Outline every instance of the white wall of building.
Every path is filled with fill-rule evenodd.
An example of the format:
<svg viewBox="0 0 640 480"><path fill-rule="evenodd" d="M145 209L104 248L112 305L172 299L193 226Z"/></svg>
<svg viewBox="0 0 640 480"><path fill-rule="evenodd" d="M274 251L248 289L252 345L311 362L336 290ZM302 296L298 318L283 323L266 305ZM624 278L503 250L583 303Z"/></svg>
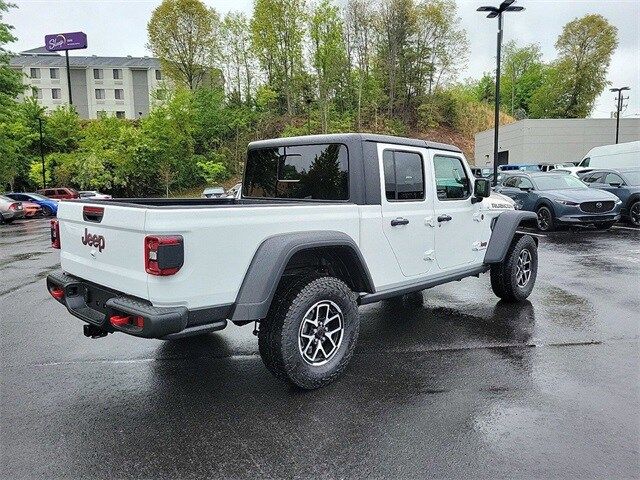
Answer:
<svg viewBox="0 0 640 480"><path fill-rule="evenodd" d="M593 147L615 143L615 119L527 119L499 127L499 151L509 151L509 164L519 164L551 162L579 161ZM479 166L493 165L493 129L475 134L475 164ZM620 143L640 140L640 118L620 118Z"/></svg>

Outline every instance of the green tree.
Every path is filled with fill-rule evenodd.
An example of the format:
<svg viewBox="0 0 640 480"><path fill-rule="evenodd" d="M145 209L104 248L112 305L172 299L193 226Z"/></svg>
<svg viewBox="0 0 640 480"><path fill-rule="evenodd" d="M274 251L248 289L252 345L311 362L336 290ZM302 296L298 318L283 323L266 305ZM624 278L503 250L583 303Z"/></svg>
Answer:
<svg viewBox="0 0 640 480"><path fill-rule="evenodd" d="M219 22L219 17L215 10L207 8L201 0L164 0L153 12L147 27L150 49L160 60L162 68L166 73L176 84L185 86L192 90L206 82L207 76L212 74L212 66L219 56L219 46L217 33Z"/></svg>
<svg viewBox="0 0 640 480"><path fill-rule="evenodd" d="M303 39L306 31L305 26L306 18L304 0L255 0L254 11L251 23L253 45L259 61L267 76L267 81L271 88L279 94L282 100L282 110L291 115L295 112L302 96L302 79L304 71L303 50Z"/></svg>
<svg viewBox="0 0 640 480"><path fill-rule="evenodd" d="M501 101L505 111L509 112L513 117L518 111L528 115L530 109L529 105L534 92L544 83L545 67L539 45L533 44L518 47L516 43L513 41L506 44L502 61L501 90Z"/></svg>
<svg viewBox="0 0 640 480"><path fill-rule="evenodd" d="M328 129L330 103L335 96L344 79L347 63L346 51L343 36L343 25L339 8L333 5L330 0L323 0L315 7L311 15L309 27L311 42L311 49L312 61L316 74L322 122L322 132L326 133Z"/></svg>
<svg viewBox="0 0 640 480"><path fill-rule="evenodd" d="M250 104L253 93L255 89L256 80L254 72L257 68L256 61L251 42L251 30L249 20L243 13L229 12L222 23L220 37L225 40L221 43L221 56L224 67L227 88L232 97Z"/></svg>
<svg viewBox="0 0 640 480"><path fill-rule="evenodd" d="M600 15L592 14L572 21L566 24L555 45L559 56L549 69L543 85L534 92L531 101L531 113L534 118L583 118L591 113L596 99L608 83L606 77L612 54L617 46L617 28Z"/></svg>

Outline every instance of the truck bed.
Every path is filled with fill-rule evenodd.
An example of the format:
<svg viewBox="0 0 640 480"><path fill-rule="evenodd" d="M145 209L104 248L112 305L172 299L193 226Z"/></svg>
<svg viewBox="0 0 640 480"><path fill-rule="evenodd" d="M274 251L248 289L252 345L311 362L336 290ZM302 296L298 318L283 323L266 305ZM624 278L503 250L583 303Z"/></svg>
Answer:
<svg viewBox="0 0 640 480"><path fill-rule="evenodd" d="M88 204L113 205L142 208L163 208L167 209L174 208L196 207L200 208L215 207L213 208L227 207L250 206L268 206L291 205L318 204L344 204L350 202L342 201L333 201L306 199L302 200L276 199L247 199L225 198L127 198L101 199L89 199L85 199L69 200L69 201Z"/></svg>

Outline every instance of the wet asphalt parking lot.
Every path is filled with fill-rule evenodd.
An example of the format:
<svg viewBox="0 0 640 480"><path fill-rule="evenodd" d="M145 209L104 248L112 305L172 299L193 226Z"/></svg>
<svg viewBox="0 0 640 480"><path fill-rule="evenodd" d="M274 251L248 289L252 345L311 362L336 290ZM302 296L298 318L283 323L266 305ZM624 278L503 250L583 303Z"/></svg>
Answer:
<svg viewBox="0 0 640 480"><path fill-rule="evenodd" d="M424 293L361 308L361 333L356 353L345 377L319 391L303 392L288 387L271 376L261 362L251 327L234 327L202 337L173 342L136 339L118 333L96 341L83 337L81 323L46 293L44 277L58 267L58 252L50 249L46 218L0 226L0 431L1 477L6 478L535 478L639 478L640 469L640 231L617 227L607 232L589 230L556 232L540 239L540 272L530 302L514 305L499 303L490 290L488 275L438 287Z"/></svg>

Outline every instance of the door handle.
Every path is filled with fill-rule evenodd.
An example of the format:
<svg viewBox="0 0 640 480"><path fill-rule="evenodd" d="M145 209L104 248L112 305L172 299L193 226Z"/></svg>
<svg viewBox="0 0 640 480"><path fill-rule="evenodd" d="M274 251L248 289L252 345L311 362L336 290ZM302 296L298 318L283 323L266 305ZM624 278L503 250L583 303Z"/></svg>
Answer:
<svg viewBox="0 0 640 480"><path fill-rule="evenodd" d="M391 220L391 226L396 226L405 225L409 224L409 220L404 218L398 217L398 218Z"/></svg>
<svg viewBox="0 0 640 480"><path fill-rule="evenodd" d="M452 218L450 215L446 214L445 215L441 215L437 217L438 222L444 222L452 220Z"/></svg>

